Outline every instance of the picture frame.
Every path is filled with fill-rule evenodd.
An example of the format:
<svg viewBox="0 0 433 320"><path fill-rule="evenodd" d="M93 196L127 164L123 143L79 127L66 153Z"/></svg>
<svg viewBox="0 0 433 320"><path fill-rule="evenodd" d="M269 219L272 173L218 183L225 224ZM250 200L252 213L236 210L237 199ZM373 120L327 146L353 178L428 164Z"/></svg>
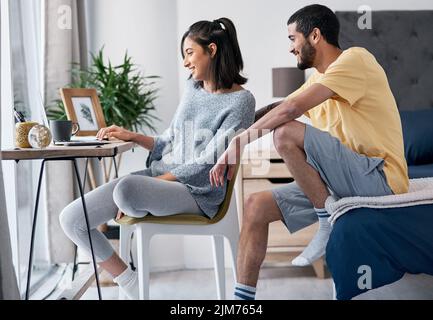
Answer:
<svg viewBox="0 0 433 320"><path fill-rule="evenodd" d="M61 88L60 92L67 116L68 120L78 123L80 129L75 136L95 136L100 128L106 127L105 117L104 116L97 93L96 89L86 88Z"/></svg>

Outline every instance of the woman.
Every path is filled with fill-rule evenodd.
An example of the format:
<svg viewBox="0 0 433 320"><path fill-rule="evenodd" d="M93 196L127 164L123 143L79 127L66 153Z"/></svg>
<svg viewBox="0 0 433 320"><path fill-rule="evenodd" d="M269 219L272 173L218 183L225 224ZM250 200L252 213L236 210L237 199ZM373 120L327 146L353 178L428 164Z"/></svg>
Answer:
<svg viewBox="0 0 433 320"><path fill-rule="evenodd" d="M186 89L170 126L162 135L154 137L142 135L116 126L101 129L96 136L100 139L106 137L132 141L151 151L147 161L148 168L119 179L114 180L86 194L86 202L89 214L92 240L97 260L100 266L111 274L115 281L130 299L138 299L138 277L114 251L106 238L95 228L115 217L117 212L121 212L134 217L142 217L148 214L159 216L187 212L212 218L216 213L225 196L226 187L212 188L209 182L209 172L219 155L226 147L226 139L230 140L239 129L247 128L253 123L255 106L255 101L252 94L240 86L248 80L240 75L243 63L234 25L228 18L221 18L213 21L200 21L192 25L182 38L181 47L184 66L190 70L191 75L186 84ZM79 198L66 207L60 215L60 221L65 234L80 247L90 251L88 236L81 203Z"/></svg>

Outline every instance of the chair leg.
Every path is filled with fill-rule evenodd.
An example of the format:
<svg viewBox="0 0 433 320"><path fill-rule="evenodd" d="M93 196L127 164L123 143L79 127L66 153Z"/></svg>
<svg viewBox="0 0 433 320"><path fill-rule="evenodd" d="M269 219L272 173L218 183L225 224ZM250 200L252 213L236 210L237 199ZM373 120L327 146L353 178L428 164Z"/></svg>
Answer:
<svg viewBox="0 0 433 320"><path fill-rule="evenodd" d="M221 300L225 300L226 297L225 292L225 275L224 252L224 237L219 235L213 235L213 250L214 256L215 272L217 289L218 299Z"/></svg>
<svg viewBox="0 0 433 320"><path fill-rule="evenodd" d="M119 255L122 260L127 264L128 264L130 248L131 248L131 237L133 230L133 226L125 225L120 225L119 247ZM126 295L121 291L123 290L119 290L119 300L124 300L126 299Z"/></svg>
<svg viewBox="0 0 433 320"><path fill-rule="evenodd" d="M237 281L237 254L238 248L239 236L237 235L231 235L227 237L228 239L231 251L232 261L232 266L234 282L236 283Z"/></svg>
<svg viewBox="0 0 433 320"><path fill-rule="evenodd" d="M131 246L131 236L133 231L133 227L126 225L120 225L119 254L120 257L127 265L129 261L129 254Z"/></svg>
<svg viewBox="0 0 433 320"><path fill-rule="evenodd" d="M137 253L137 266L139 281L139 294L140 300L149 300L149 289L150 283L149 279L150 265L149 257L150 241L151 236L145 232L142 225L138 225L136 229Z"/></svg>
<svg viewBox="0 0 433 320"><path fill-rule="evenodd" d="M232 260L232 264L233 278L234 281L233 286L233 290L236 285L237 279L237 260L238 248L240 232L238 215L235 198L233 198L229 208L228 216L229 220L226 220L227 225L224 228L225 232L225 236L229 242Z"/></svg>

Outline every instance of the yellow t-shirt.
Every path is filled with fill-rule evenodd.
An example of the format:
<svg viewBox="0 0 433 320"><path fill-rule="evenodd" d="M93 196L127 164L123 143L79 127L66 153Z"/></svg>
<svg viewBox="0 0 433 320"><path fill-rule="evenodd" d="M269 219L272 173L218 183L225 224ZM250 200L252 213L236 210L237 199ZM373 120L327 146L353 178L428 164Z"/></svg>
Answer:
<svg viewBox="0 0 433 320"><path fill-rule="evenodd" d="M323 74L317 71L310 77L302 87L293 93L288 98L295 96L313 84L318 83L323 85L333 91L336 95L317 106L307 111L305 115L310 118L313 126L321 130L329 132L333 136L337 138L345 145L355 152L371 157L378 157L384 159L384 170L389 186L395 194L407 193L409 184L406 160L405 159L401 121L394 97L390 89L386 75L383 69L378 63L373 55L363 48L353 47L344 51L327 69Z"/></svg>

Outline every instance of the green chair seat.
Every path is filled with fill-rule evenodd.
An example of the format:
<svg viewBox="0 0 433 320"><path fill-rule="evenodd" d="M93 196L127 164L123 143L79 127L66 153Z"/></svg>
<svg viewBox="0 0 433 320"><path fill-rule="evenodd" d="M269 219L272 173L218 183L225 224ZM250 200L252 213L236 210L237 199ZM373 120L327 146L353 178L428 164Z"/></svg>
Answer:
<svg viewBox="0 0 433 320"><path fill-rule="evenodd" d="M116 220L117 223L124 225L133 225L139 223L149 223L166 224L189 225L207 225L216 223L224 217L228 210L230 204L230 200L233 192L235 179L237 173L240 165L237 165L233 178L228 184L225 198L220 207L216 215L211 219L204 216L199 216L194 214L188 213L182 213L174 215L162 216L156 216L148 215L140 218L136 218L125 215L120 219Z"/></svg>

